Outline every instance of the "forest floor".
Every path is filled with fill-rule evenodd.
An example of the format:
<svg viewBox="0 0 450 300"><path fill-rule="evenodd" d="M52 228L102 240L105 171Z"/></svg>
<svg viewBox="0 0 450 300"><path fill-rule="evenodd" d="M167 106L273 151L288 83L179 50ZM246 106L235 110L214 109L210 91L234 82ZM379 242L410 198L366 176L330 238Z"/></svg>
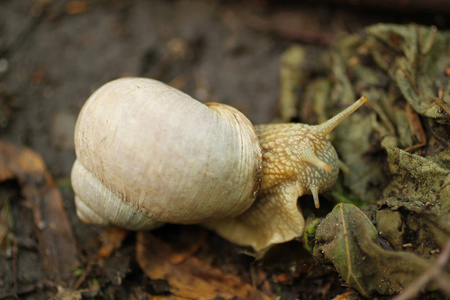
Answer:
<svg viewBox="0 0 450 300"><path fill-rule="evenodd" d="M416 23L448 29L450 25L445 0L441 10L431 7L401 6L395 0L387 7L342 5L316 4L310 1L295 5L273 1L172 1L0 0L0 147L15 170L0 170L0 299L46 299L57 296L61 299L85 298L132 299L195 298L216 293L217 299L241 298L246 299L331 299L350 291L356 299L359 295L346 285L332 267L319 264L297 240L281 247L282 254L256 261L242 249L231 244L205 229L194 226L167 225L151 233L132 233L114 229L104 229L85 225L76 216L69 174L75 159L73 133L77 116L83 104L92 92L103 84L118 77L135 76L155 78L178 88L201 101L219 101L239 108L254 124L267 123L279 117L280 57L289 46L298 44L319 49L332 46L336 39L347 34L359 32L366 26L382 22L402 24ZM69 235L63 244L50 242L53 236L38 232L46 227L53 214L61 215L60 233ZM163 268L177 284L177 290L164 279L150 280L148 270L155 259L167 264L154 267L160 272ZM36 208L35 198L47 202L62 201L63 206ZM41 254L53 247L58 249L56 258ZM152 250L141 248L148 243L154 245ZM193 284L197 291L189 291ZM184 288L186 292L176 293Z"/></svg>

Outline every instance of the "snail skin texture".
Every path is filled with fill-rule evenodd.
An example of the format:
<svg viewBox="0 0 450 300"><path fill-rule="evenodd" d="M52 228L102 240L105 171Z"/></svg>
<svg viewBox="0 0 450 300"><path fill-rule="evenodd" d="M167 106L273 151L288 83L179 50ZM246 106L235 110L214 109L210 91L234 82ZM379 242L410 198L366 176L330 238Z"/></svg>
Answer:
<svg viewBox="0 0 450 300"><path fill-rule="evenodd" d="M259 252L274 244L286 242L302 235L304 228L304 219L296 200L304 194L313 194L316 207L319 207L318 194L330 188L338 177L338 157L327 137L332 130L367 100L364 96L339 114L319 126L294 123L261 125L253 127L249 120L237 110L227 105L215 103L203 104L183 93L156 80L141 78L122 78L108 83L97 90L85 103L79 115L75 130L75 148L77 157L72 170L72 180L78 217L87 224L113 225L132 230L148 230L166 223L189 224L202 224L235 244L252 247Z"/></svg>

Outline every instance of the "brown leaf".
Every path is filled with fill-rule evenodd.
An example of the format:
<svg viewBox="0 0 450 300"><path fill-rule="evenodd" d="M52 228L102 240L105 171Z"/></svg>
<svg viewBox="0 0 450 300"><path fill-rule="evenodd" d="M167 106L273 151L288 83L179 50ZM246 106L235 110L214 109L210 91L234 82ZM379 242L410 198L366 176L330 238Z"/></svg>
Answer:
<svg viewBox="0 0 450 300"><path fill-rule="evenodd" d="M100 257L104 258L109 257L114 250L120 247L123 241L128 235L129 231L125 230L115 227L107 227L102 233L100 237L101 241L102 241L102 245L97 254L97 257Z"/></svg>
<svg viewBox="0 0 450 300"><path fill-rule="evenodd" d="M416 137L417 141L417 144L405 149L405 151L411 151L418 148L425 146L427 142L426 136L422 125L419 116L409 104L407 104L406 107L407 116L408 120L411 130L412 134Z"/></svg>
<svg viewBox="0 0 450 300"><path fill-rule="evenodd" d="M356 292L351 291L343 294L339 295L332 299L333 300L355 300L360 299Z"/></svg>
<svg viewBox="0 0 450 300"><path fill-rule="evenodd" d="M0 181L11 179L17 180L22 190L22 194L33 205L34 222L39 243L41 256L45 270L49 278L58 284L67 285L69 280L73 278L73 269L80 264L77 257L75 240L62 201L62 197L45 165L42 159L38 154L27 148L21 148L5 142L0 141Z"/></svg>
<svg viewBox="0 0 450 300"><path fill-rule="evenodd" d="M171 293L175 296L184 297L190 299L215 299L219 298L228 299L270 299L272 298L247 283L243 283L237 276L230 274L225 274L220 270L209 265L195 257L186 255L186 252L180 255L180 251L176 251L168 244L156 238L151 234L147 232L139 232L137 236L137 260L144 273L153 280L159 279L166 280L171 287ZM185 258L180 261L180 257Z"/></svg>

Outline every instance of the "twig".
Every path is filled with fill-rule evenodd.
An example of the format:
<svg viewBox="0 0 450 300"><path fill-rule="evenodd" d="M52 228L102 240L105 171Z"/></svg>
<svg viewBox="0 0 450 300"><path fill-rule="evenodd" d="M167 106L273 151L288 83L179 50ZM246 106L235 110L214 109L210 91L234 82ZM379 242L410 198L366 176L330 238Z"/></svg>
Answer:
<svg viewBox="0 0 450 300"><path fill-rule="evenodd" d="M445 245L442 252L438 257L433 265L429 267L426 271L411 284L400 294L393 298L392 300L406 300L411 299L417 295L425 286L429 282L434 279L439 285L443 291L450 295L450 278L445 272L445 268L447 265L450 255L450 238Z"/></svg>
<svg viewBox="0 0 450 300"><path fill-rule="evenodd" d="M90 273L91 272L94 265L94 259L92 258L90 258L88 262L88 264L84 271L75 283L74 282L73 289L76 290L77 290L85 280L86 278Z"/></svg>
<svg viewBox="0 0 450 300"><path fill-rule="evenodd" d="M270 34L282 37L283 38L296 41L310 44L323 45L329 45L333 43L336 39L335 35L323 32L315 32L296 27L288 27L280 26L275 22L261 18L255 15L249 14L245 16L247 26L253 29L261 31Z"/></svg>

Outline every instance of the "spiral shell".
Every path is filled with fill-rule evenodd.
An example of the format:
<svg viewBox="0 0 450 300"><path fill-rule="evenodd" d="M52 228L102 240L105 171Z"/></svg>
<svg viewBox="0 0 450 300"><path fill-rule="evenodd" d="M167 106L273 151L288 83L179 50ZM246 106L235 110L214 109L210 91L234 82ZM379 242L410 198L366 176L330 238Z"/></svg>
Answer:
<svg viewBox="0 0 450 300"><path fill-rule="evenodd" d="M87 223L102 225L113 224L129 229L151 229L163 223L173 223L188 224L233 217L247 210L255 200L261 184L262 162L261 148L252 125L244 115L230 106L214 103L205 105L177 90L155 80L140 78L123 78L108 83L97 90L84 105L78 118L75 131L75 146L77 159L72 169L72 180L78 217Z"/></svg>

